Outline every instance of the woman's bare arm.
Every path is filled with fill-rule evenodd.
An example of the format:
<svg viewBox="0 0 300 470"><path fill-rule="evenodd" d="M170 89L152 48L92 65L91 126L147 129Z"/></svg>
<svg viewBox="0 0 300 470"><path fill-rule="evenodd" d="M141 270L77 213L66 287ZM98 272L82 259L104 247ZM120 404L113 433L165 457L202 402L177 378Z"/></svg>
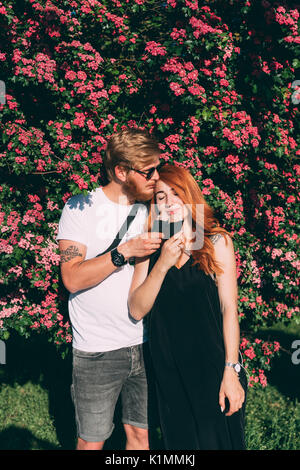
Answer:
<svg viewBox="0 0 300 470"><path fill-rule="evenodd" d="M141 320L151 309L159 292L165 277L170 267L174 265L182 254L182 249L181 245L183 240L183 235L181 231L174 235L163 244L160 255L157 260L148 276L149 258L140 259L136 264L128 299L128 304L131 316L137 320Z"/></svg>
<svg viewBox="0 0 300 470"><path fill-rule="evenodd" d="M131 316L137 320L141 320L152 308L166 274L167 270L162 267L158 260L157 261L148 276L149 257L136 260L135 268L129 293L128 300L128 304Z"/></svg>
<svg viewBox="0 0 300 470"><path fill-rule="evenodd" d="M224 272L217 276L218 291L223 318L223 333L225 349L225 362L238 363L239 355L240 331L238 318L237 303L238 290L237 286L236 263L233 244L232 240L226 235L227 245L223 236L216 241L214 246L215 252L215 258L220 264ZM219 394L219 403L222 409L225 410L225 397L229 399L230 408L226 415L230 416L241 408L245 398L245 394L238 377L233 368L228 367L224 367L224 372Z"/></svg>
<svg viewBox="0 0 300 470"><path fill-rule="evenodd" d="M227 244L223 235L214 243L215 257L216 261L220 264L224 272L217 277L217 281L218 291L222 313L223 313L223 331L226 355L225 361L234 363L238 362L239 351L240 333L237 308L237 297L238 293L237 286L237 282L236 263L232 239L226 236Z"/></svg>

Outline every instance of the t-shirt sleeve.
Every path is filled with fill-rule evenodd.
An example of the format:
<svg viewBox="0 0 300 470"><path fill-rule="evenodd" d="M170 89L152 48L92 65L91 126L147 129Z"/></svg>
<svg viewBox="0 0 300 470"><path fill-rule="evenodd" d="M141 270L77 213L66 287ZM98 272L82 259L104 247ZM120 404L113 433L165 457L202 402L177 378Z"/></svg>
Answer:
<svg viewBox="0 0 300 470"><path fill-rule="evenodd" d="M57 241L62 239L76 241L83 244L87 246L88 242L88 232L87 213L83 210L84 204L80 201L78 196L72 196L67 202L64 207L59 221L58 228L58 232L56 238Z"/></svg>

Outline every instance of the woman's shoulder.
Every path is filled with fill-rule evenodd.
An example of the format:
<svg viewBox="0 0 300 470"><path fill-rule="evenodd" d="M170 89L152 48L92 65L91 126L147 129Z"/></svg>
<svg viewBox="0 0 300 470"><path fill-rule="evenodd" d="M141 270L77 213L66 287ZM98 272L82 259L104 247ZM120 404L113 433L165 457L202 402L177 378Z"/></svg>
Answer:
<svg viewBox="0 0 300 470"><path fill-rule="evenodd" d="M225 238L223 234L221 233L214 233L214 234L209 236L210 241L214 244L219 240L222 238Z"/></svg>
<svg viewBox="0 0 300 470"><path fill-rule="evenodd" d="M220 232L221 233L217 232L209 236L210 240L214 246L215 248L222 249L231 249L233 246L233 242L231 237L229 234Z"/></svg>

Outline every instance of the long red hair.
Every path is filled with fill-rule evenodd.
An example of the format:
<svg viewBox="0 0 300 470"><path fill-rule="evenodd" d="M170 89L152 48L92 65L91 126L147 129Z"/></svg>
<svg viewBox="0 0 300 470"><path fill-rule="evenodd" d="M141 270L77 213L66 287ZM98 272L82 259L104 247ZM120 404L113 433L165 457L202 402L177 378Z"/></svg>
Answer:
<svg viewBox="0 0 300 470"><path fill-rule="evenodd" d="M215 260L213 244L209 237L218 233L230 236L228 232L220 226L219 222L214 216L213 209L207 203L198 185L189 171L181 167L165 164L160 171L160 179L166 184L174 189L184 204L188 205L192 220L192 230L197 233L198 230L203 230L203 247L197 250L192 250L193 266L198 265L197 267L202 270L207 274L215 273L216 275L223 273L222 269ZM148 231L151 231L155 214L153 209L156 203L154 194L151 203L151 208L148 219ZM199 212L199 206L204 208L204 211Z"/></svg>

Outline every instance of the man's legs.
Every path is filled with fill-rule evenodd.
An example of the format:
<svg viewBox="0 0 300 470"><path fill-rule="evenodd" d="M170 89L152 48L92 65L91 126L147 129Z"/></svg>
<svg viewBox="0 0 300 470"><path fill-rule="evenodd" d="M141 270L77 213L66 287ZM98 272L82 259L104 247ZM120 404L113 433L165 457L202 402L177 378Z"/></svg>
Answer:
<svg viewBox="0 0 300 470"><path fill-rule="evenodd" d="M124 427L127 439L126 446L126 450L149 450L148 430L127 424L124 424Z"/></svg>
<svg viewBox="0 0 300 470"><path fill-rule="evenodd" d="M116 404L124 382L128 376L129 372L129 363L126 348L113 351L103 352L86 352L73 349L73 380L71 391L74 404L78 438L77 447L78 450L102 450L105 441L110 437L114 429L113 418Z"/></svg>
<svg viewBox="0 0 300 470"><path fill-rule="evenodd" d="M147 381L143 359L142 345L138 345L113 351L93 353L80 351L73 349L73 374L72 395L75 409L78 437L77 450L101 450L105 442L111 435L114 427L113 419L116 403L122 389L123 421L127 439L126 449L149 449L147 425Z"/></svg>
<svg viewBox="0 0 300 470"><path fill-rule="evenodd" d="M121 394L122 400L122 419L127 439L126 446L126 450L149 450L148 429L148 385L144 362L143 344L127 348L130 359L130 372L128 377L123 386Z"/></svg>
<svg viewBox="0 0 300 470"><path fill-rule="evenodd" d="M89 442L84 440L79 437L77 443L76 451L77 450L102 450L103 446L105 441L97 442Z"/></svg>

